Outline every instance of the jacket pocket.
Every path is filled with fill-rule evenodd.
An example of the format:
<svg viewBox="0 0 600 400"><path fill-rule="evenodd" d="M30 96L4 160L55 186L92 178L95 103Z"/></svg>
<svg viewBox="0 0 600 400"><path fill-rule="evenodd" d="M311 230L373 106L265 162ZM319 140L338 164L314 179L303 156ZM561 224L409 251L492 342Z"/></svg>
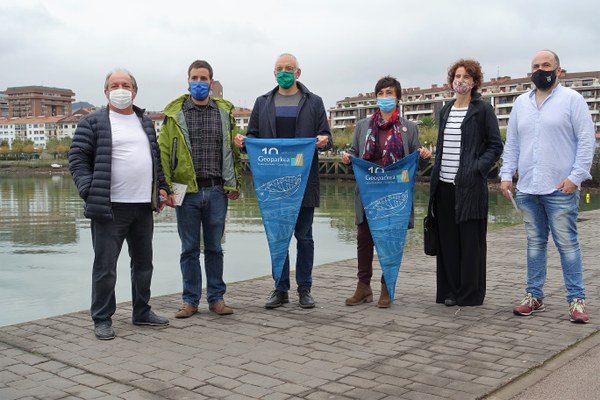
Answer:
<svg viewBox="0 0 600 400"><path fill-rule="evenodd" d="M170 168L171 166L171 175L173 175L173 173L178 163L177 155L178 139L176 136L174 139L173 137L173 142L171 150L171 163Z"/></svg>

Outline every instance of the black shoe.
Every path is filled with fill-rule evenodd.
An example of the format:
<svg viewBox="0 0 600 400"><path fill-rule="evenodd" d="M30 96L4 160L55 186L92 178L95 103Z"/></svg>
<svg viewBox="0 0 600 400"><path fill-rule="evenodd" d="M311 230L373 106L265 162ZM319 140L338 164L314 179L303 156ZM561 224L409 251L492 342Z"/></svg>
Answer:
<svg viewBox="0 0 600 400"><path fill-rule="evenodd" d="M156 315L153 311L149 311L149 312L146 318L137 320L133 319L132 322L135 325L160 326L168 326L170 321L166 318Z"/></svg>
<svg viewBox="0 0 600 400"><path fill-rule="evenodd" d="M299 297L299 303L301 308L313 308L315 307L315 303L310 290L309 288L301 288L303 289L298 289Z"/></svg>
<svg viewBox="0 0 600 400"><path fill-rule="evenodd" d="M110 340L115 338L115 334L110 321L104 321L96 324L95 323L94 332L96 337L100 340Z"/></svg>
<svg viewBox="0 0 600 400"><path fill-rule="evenodd" d="M449 307L454 306L458 305L457 304L456 300L452 298L447 298L446 300L445 298L444 304Z"/></svg>
<svg viewBox="0 0 600 400"><path fill-rule="evenodd" d="M271 309L279 307L283 304L288 303L289 303L289 298L288 293L278 289L276 289L271 293L269 298L265 306L266 309Z"/></svg>

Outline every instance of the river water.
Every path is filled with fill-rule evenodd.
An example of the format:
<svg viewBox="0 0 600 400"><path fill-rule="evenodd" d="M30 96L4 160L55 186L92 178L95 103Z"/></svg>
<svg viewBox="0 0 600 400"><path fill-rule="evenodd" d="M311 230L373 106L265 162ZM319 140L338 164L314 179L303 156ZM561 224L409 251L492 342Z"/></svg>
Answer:
<svg viewBox="0 0 600 400"><path fill-rule="evenodd" d="M89 220L83 217L81 201L69 175L50 176L1 176L0 181L0 326L8 325L86 309L90 305L92 251ZM225 282L235 282L270 275L270 256L252 183L248 177L240 200L230 201L223 247L225 252ZM356 257L354 214L354 183L349 181L321 180L321 207L316 210L313 231L315 242L315 265ZM174 210L167 209L155 218L153 296L181 292L181 278L179 268L179 241ZM489 228L493 229L520 222L521 218L508 202L496 192L491 192L490 199ZM428 202L428 184L417 184L415 194L416 229L409 231L406 246L422 246L422 221ZM119 262L117 285L117 302L130 301L129 260L125 243ZM590 204L585 203L585 192L582 198L582 210L600 207L599 196L593 195ZM290 257L295 260L295 239L292 239ZM267 298L267 293L257 293L257 299Z"/></svg>

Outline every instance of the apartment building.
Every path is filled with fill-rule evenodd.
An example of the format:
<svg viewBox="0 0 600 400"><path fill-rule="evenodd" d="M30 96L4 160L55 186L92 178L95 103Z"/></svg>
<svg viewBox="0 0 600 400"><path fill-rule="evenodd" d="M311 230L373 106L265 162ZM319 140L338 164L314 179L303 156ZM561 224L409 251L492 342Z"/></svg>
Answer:
<svg viewBox="0 0 600 400"><path fill-rule="evenodd" d="M64 116L71 115L72 111L72 103L74 100L75 93L69 89L39 86L8 87L5 92L8 105L8 116L19 118L45 116Z"/></svg>
<svg viewBox="0 0 600 400"><path fill-rule="evenodd" d="M73 138L74 133L81 118L86 115L95 110L95 108L80 108L71 115L63 118L59 120L58 125L59 130L58 137L59 140L65 138Z"/></svg>
<svg viewBox="0 0 600 400"><path fill-rule="evenodd" d="M95 108L82 108L77 110L70 116L61 116L47 117L49 116L19 118L13 117L0 117L0 143L6 141L11 147L13 141L18 139L23 140L31 140L34 144L34 149L45 148L49 139L55 139L72 138L79 122L84 116L96 110ZM164 114L161 112L148 112L147 114L152 121L157 132L159 132L164 119Z"/></svg>
<svg viewBox="0 0 600 400"><path fill-rule="evenodd" d="M449 101L453 99L454 93L447 83L439 86L434 84L428 89L414 88L403 89L400 104L400 112L403 117L415 121L428 117L437 119L440 109ZM520 78L500 77L484 83L481 89L483 99L493 105L501 127L506 127L514 102L519 95L532 89L533 85L529 76ZM341 129L355 125L358 120L372 115L377 108L375 93L365 93L354 97L350 97L337 101L335 106L329 109L332 130ZM560 81L563 86L569 87L581 93L587 102L596 128L596 132L600 132L600 71L570 73L563 71L560 77Z"/></svg>
<svg viewBox="0 0 600 400"><path fill-rule="evenodd" d="M236 107L233 112L233 114L237 128L241 131L246 131L248 127L249 121L251 114L252 110L247 108L238 108Z"/></svg>
<svg viewBox="0 0 600 400"><path fill-rule="evenodd" d="M165 116L163 112L151 111L150 111L145 114L152 120L155 130L157 134L158 135L163 124Z"/></svg>
<svg viewBox="0 0 600 400"><path fill-rule="evenodd" d="M49 139L60 139L60 126L59 122L65 116L45 116L43 117L9 118L0 118L0 143L6 141L11 147L14 140L32 140L35 149L45 148Z"/></svg>
<svg viewBox="0 0 600 400"><path fill-rule="evenodd" d="M0 117L7 117L8 115L8 103L6 94L2 91L0 91Z"/></svg>

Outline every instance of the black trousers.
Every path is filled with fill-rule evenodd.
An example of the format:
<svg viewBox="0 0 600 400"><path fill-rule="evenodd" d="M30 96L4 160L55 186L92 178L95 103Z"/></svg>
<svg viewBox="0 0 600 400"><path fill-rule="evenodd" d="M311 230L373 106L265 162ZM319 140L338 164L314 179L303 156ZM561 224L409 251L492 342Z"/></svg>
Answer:
<svg viewBox="0 0 600 400"><path fill-rule="evenodd" d="M487 226L487 219L479 219L456 223L455 214L455 185L440 181L436 190L434 203L436 220L438 225L439 245L437 259L437 286L436 303L444 303L445 298L454 298L459 306L472 306L481 305L484 301L486 289L486 262L487 244L486 240Z"/></svg>
<svg viewBox="0 0 600 400"><path fill-rule="evenodd" d="M129 251L132 295L133 319L137 320L146 318L149 312L150 289L153 269L152 257L153 218L150 203L142 204L113 203L112 208L114 217L113 221L96 220L92 219L91 224L92 241L95 255L94 259L92 277L92 294L91 315L94 322L111 321L116 309L115 287L117 278L117 262L123 243L127 241Z"/></svg>

